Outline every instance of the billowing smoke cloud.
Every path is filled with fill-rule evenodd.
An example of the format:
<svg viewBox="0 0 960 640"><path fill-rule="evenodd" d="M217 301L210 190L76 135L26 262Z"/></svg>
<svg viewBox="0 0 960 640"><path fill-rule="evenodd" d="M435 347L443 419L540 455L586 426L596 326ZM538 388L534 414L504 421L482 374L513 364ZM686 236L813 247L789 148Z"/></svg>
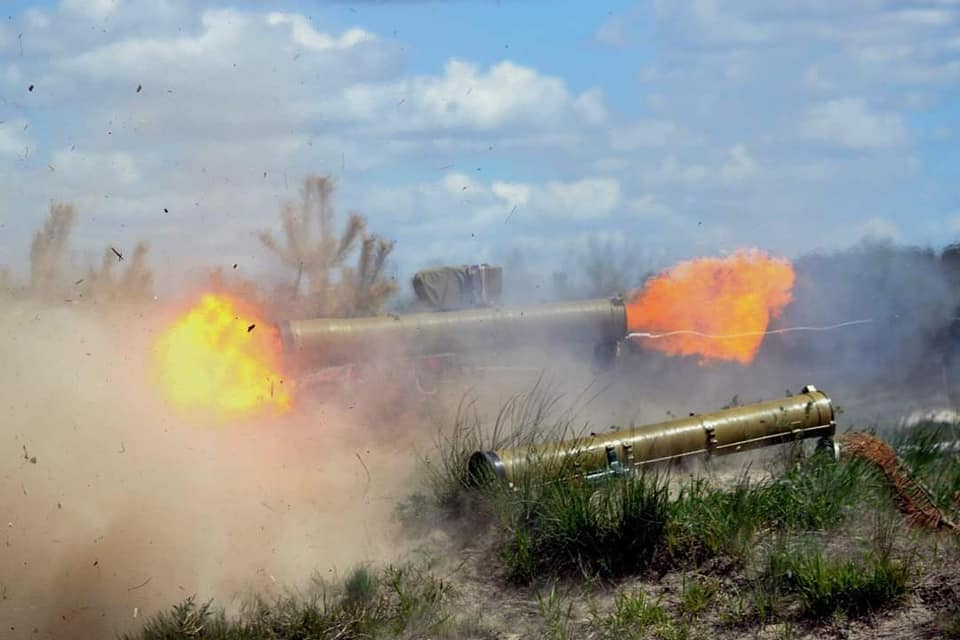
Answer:
<svg viewBox="0 0 960 640"><path fill-rule="evenodd" d="M806 255L797 261L798 279L793 300L781 326L820 326L852 320L870 320L866 323L823 333L793 333L770 337L765 360L777 362L823 381L819 384L835 389L850 413L867 420L883 418L893 399L908 407L931 404L950 405L949 390L960 382L951 380L948 357L952 344L949 331L960 304L960 285L948 257L934 250L864 242L848 251Z"/></svg>
<svg viewBox="0 0 960 640"><path fill-rule="evenodd" d="M663 420L666 411L681 413L713 409L735 399L745 403L797 391L803 384L813 384L827 391L843 411L840 427L898 421L919 410L953 405L960 381L952 353L959 341L951 334L960 304L960 280L950 252L866 241L841 252L807 254L794 260L796 279L791 301L770 329L817 328L858 321L829 331L798 330L767 335L755 361L746 366L716 362L701 364L698 358L663 357L645 350L632 354L611 375L610 403L625 397L640 420Z"/></svg>

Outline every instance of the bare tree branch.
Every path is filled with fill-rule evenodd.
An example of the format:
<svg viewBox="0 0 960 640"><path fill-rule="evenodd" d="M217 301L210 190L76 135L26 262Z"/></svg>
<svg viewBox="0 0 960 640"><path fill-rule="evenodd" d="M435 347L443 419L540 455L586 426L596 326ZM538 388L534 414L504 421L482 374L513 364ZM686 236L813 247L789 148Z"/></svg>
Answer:
<svg viewBox="0 0 960 640"><path fill-rule="evenodd" d="M285 265L296 272L293 290L295 299L303 295L304 313L325 316L348 316L360 313L378 313L395 289L392 285L373 288L382 274L387 257L394 245L366 235L366 218L354 211L349 212L342 234L336 234L332 198L334 182L327 176L310 176L304 180L298 203L285 205L280 214L283 233L282 245L268 229L258 235L262 245ZM360 246L355 268L345 264ZM316 240L311 237L315 229L319 236ZM300 291L304 283L305 292Z"/></svg>

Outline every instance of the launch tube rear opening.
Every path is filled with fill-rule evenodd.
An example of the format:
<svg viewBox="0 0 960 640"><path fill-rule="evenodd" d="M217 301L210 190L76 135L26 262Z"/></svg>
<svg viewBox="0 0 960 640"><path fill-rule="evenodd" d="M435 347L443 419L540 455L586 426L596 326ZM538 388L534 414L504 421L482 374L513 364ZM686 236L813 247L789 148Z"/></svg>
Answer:
<svg viewBox="0 0 960 640"><path fill-rule="evenodd" d="M502 462L495 452L491 451L479 451L472 454L468 462L467 479L466 479L468 486L474 487L478 487L486 485L494 481L500 481L505 480L505 471Z"/></svg>

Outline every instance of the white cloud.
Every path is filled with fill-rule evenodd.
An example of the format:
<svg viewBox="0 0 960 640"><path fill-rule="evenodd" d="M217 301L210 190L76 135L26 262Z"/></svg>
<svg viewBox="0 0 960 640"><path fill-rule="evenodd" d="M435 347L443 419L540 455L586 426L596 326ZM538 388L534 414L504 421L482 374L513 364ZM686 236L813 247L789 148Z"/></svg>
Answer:
<svg viewBox="0 0 960 640"><path fill-rule="evenodd" d="M447 62L442 76L417 76L397 82L355 85L347 89L342 96L327 103L324 109L327 116L362 123L370 129L383 133L460 129L489 131L510 127L524 127L535 130L580 123L599 124L605 119L605 111L601 94L593 90L573 98L560 78L542 75L532 68L518 65L508 61L497 63L484 72L475 64L462 60L454 59Z"/></svg>
<svg viewBox="0 0 960 640"><path fill-rule="evenodd" d="M456 224L468 219L474 224L500 223L513 211L525 219L536 218L555 220L596 220L608 216L623 204L620 183L613 178L591 177L568 181L551 180L542 183L495 181L484 183L460 172L450 172L434 183L421 183L398 187L378 188L366 193L364 197L371 210L380 210L400 215L405 219L416 215L419 220L447 220L453 211L460 211Z"/></svg>
<svg viewBox="0 0 960 640"><path fill-rule="evenodd" d="M361 43L370 41L375 39L374 35L362 29L355 28L347 30L338 38L317 31L303 15L298 14L274 12L269 14L266 19L268 25L290 25L292 38L295 43L311 50L320 51L331 49L346 49Z"/></svg>
<svg viewBox="0 0 960 640"><path fill-rule="evenodd" d="M698 162L685 163L670 155L653 167L641 170L640 177L645 183L653 185L668 185L705 188L710 187L734 187L756 176L759 172L758 163L743 144L737 144L727 149L724 157L709 164Z"/></svg>
<svg viewBox="0 0 960 640"><path fill-rule="evenodd" d="M626 210L633 215L644 218L657 218L667 216L670 212L669 208L650 194L645 195L628 200L625 204Z"/></svg>
<svg viewBox="0 0 960 640"><path fill-rule="evenodd" d="M24 156L31 142L29 138L26 134L27 122L22 119L15 119L0 124L0 158L5 158L10 159Z"/></svg>
<svg viewBox="0 0 960 640"><path fill-rule="evenodd" d="M801 132L808 137L840 145L851 149L872 150L903 146L909 141L910 136L901 116L895 113L879 113L870 111L863 98L842 98L825 102L810 108L800 125Z"/></svg>
<svg viewBox="0 0 960 640"><path fill-rule="evenodd" d="M61 0L60 8L65 11L87 17L98 19L102 19L107 17L116 12L122 3L122 0Z"/></svg>
<svg viewBox="0 0 960 640"><path fill-rule="evenodd" d="M444 186L448 192L455 195L470 190L477 192L481 190L478 184L465 174L461 173L448 173L443 179Z"/></svg>
<svg viewBox="0 0 960 640"><path fill-rule="evenodd" d="M697 163L683 164L674 156L668 156L657 165L640 171L640 179L649 184L660 185L702 186L711 179L713 172L703 164Z"/></svg>
<svg viewBox="0 0 960 640"><path fill-rule="evenodd" d="M83 189L93 187L107 192L118 186L127 186L140 181L142 175L132 154L124 152L97 153L66 149L60 149L52 154L50 165L53 171L58 172L60 178Z"/></svg>
<svg viewBox="0 0 960 640"><path fill-rule="evenodd" d="M659 120L640 120L624 126L611 129L609 133L610 143L612 148L619 151L628 151L648 147L652 148L672 146L689 142L693 137L673 122Z"/></svg>
<svg viewBox="0 0 960 640"><path fill-rule="evenodd" d="M551 217L562 217L578 219L588 219L606 216L621 203L620 185L616 180L601 178L588 178L567 183L556 181L548 182L545 186L535 191L534 206L545 215Z"/></svg>
<svg viewBox="0 0 960 640"><path fill-rule="evenodd" d="M138 132L142 144L147 136L169 144L172 131L178 140L235 139L301 131L305 136L324 117L323 102L359 82L374 81L395 73L401 63L396 44L380 41L363 29L322 32L297 14L269 14L233 9L212 9L181 17L172 8L160 9L157 26L144 34L138 23L112 29L106 37L93 39L67 15L59 15L46 35L27 33L29 51L47 54L41 67L26 70L44 92L34 100L47 100L52 107L75 103L95 105L94 120L118 123ZM140 4L136 10L141 22L153 9ZM114 19L123 24L132 19L122 9ZM34 64L35 58L26 58L23 64ZM8 89L23 89L6 82Z"/></svg>
<svg viewBox="0 0 960 640"><path fill-rule="evenodd" d="M529 186L531 185L501 182L494 182L491 186L492 192L507 205L511 207L526 207L530 201L532 188Z"/></svg>
<svg viewBox="0 0 960 640"><path fill-rule="evenodd" d="M603 93L598 89L592 89L580 95L575 101L573 107L576 113L588 124L594 126L603 124L607 118L607 113L603 97Z"/></svg>
<svg viewBox="0 0 960 640"><path fill-rule="evenodd" d="M929 25L943 26L955 23L957 19L957 12L945 9L907 9L898 11L893 14L897 20L908 24Z"/></svg>
<svg viewBox="0 0 960 640"><path fill-rule="evenodd" d="M50 26L51 20L47 13L41 10L35 8L31 8L25 11L24 16L27 26L34 29L44 29Z"/></svg>
<svg viewBox="0 0 960 640"><path fill-rule="evenodd" d="M732 147L728 151L728 160L720 169L720 177L724 182L733 183L741 181L754 175L757 171L757 164L755 160L749 152L741 143Z"/></svg>
<svg viewBox="0 0 960 640"><path fill-rule="evenodd" d="M204 10L200 18L201 31L195 34L179 35L166 34L148 37L127 37L92 49L62 61L62 66L70 72L83 74L92 78L141 78L148 71L159 72L148 74L154 82L179 78L186 80L211 68L228 69L238 60L244 64L257 57L250 49L250 38L267 35L263 28L269 21L260 22L255 15L231 9ZM295 37L287 33L287 38Z"/></svg>
<svg viewBox="0 0 960 640"><path fill-rule="evenodd" d="M654 4L657 17L669 28L674 29L673 35L684 40L695 41L709 46L724 45L758 45L773 41L777 32L771 25L752 19L748 16L738 15L739 12L720 7L718 0L696 0L692 2L678 2L674 0L656 0Z"/></svg>

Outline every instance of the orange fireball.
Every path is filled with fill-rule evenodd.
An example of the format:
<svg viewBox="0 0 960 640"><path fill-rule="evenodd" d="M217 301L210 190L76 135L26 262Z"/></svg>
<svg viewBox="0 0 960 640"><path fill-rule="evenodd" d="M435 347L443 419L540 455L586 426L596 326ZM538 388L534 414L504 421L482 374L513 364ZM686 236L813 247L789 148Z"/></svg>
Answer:
<svg viewBox="0 0 960 640"><path fill-rule="evenodd" d="M280 372L280 342L278 332L263 321L255 309L227 296L209 294L202 297L198 304L163 332L156 344L155 353L159 378L169 400L177 408L224 419L242 418L264 412L283 413L291 407L291 399Z"/></svg>
<svg viewBox="0 0 960 640"><path fill-rule="evenodd" d="M793 267L787 260L770 258L758 250L739 252L727 258L702 258L684 262L652 279L643 289L633 293L626 305L628 329L639 334L645 346L673 355L700 355L706 361L712 359L735 361L745 364L752 362L760 346L771 319L777 318L792 298L791 292L795 279Z"/></svg>

